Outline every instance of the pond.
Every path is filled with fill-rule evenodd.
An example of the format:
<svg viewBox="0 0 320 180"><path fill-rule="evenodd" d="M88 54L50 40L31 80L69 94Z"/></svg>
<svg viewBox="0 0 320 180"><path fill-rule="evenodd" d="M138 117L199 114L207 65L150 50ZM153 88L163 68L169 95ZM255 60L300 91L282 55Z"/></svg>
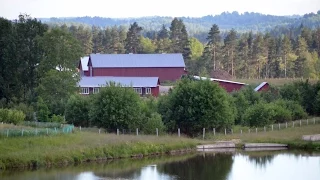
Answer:
<svg viewBox="0 0 320 180"><path fill-rule="evenodd" d="M184 155L174 156L166 156L137 159L127 159L93 163L87 163L76 166L71 166L60 168L43 169L24 171L6 171L0 172L0 180L38 180L42 179L53 180L59 179L64 180L90 180L113 179L163 180L176 180L174 179L189 180L211 179L218 180L255 180L259 179L272 180L278 179L285 180L299 180L303 179L310 180L320 180L320 153L310 153L298 151L256 151L252 152L240 151L235 152L201 152Z"/></svg>

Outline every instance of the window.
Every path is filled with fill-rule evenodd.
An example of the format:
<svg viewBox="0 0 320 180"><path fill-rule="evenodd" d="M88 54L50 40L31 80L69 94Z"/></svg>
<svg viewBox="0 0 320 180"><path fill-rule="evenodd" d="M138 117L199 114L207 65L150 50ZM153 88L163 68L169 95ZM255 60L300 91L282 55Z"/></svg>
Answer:
<svg viewBox="0 0 320 180"><path fill-rule="evenodd" d="M146 88L146 94L151 94L151 88Z"/></svg>
<svg viewBox="0 0 320 180"><path fill-rule="evenodd" d="M81 88L81 90L80 94L89 94L89 88Z"/></svg>
<svg viewBox="0 0 320 180"><path fill-rule="evenodd" d="M93 90L93 94L99 93L99 88L95 87Z"/></svg>
<svg viewBox="0 0 320 180"><path fill-rule="evenodd" d="M134 91L139 94L142 94L142 88L134 88Z"/></svg>

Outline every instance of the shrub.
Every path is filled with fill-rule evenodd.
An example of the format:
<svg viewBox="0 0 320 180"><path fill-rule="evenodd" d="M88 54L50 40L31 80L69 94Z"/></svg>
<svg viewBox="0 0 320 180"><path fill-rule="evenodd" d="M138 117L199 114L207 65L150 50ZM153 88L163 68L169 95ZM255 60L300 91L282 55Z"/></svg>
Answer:
<svg viewBox="0 0 320 180"><path fill-rule="evenodd" d="M24 121L25 117L26 117L24 113L22 111L11 109L0 109L0 122L10 123L17 124L22 123L20 122Z"/></svg>
<svg viewBox="0 0 320 180"><path fill-rule="evenodd" d="M299 103L295 101L285 100L278 100L274 102L276 105L280 106L289 111L290 111L292 118L292 120L302 119L307 118L308 115L307 114L303 108Z"/></svg>
<svg viewBox="0 0 320 180"><path fill-rule="evenodd" d="M265 103L261 102L261 103L251 106L245 111L244 118L245 124L243 125L247 125L251 127L262 127L276 122L277 123L281 123L285 122L290 121L292 120L292 116L290 111L283 107L275 103Z"/></svg>
<svg viewBox="0 0 320 180"><path fill-rule="evenodd" d="M257 105L251 106L245 111L244 115L244 119L245 125L252 127L261 127L273 123L272 117L274 116L273 111L269 111L269 105L265 103L258 103Z"/></svg>
<svg viewBox="0 0 320 180"><path fill-rule="evenodd" d="M161 133L165 130L165 127L162 121L161 115L157 113L152 113L151 116L146 118L146 121L144 125L143 126L142 131L146 134L155 134L156 132L156 128L158 128L158 132Z"/></svg>
<svg viewBox="0 0 320 180"><path fill-rule="evenodd" d="M220 128L231 127L234 123L234 107L232 107L232 103L230 98L226 91L220 87L215 83L206 80L194 81L188 79L184 79L177 84L177 86L166 96L162 97L160 104L167 107L160 107L159 110L167 127L174 132L177 128L181 128L181 132L191 135L196 135L202 132L202 128Z"/></svg>
<svg viewBox="0 0 320 180"><path fill-rule="evenodd" d="M102 127L110 130L114 130L118 128L121 129L135 129L141 125L141 110L140 106L141 100L138 94L134 92L132 88L125 87L121 87L121 86L114 83L108 83L107 87L101 88L99 93L92 96L92 105L90 109L89 114L90 119L93 123L99 127Z"/></svg>
<svg viewBox="0 0 320 180"><path fill-rule="evenodd" d="M51 120L49 121L56 123L64 123L64 117L60 115L56 115L54 114L51 118Z"/></svg>
<svg viewBox="0 0 320 180"><path fill-rule="evenodd" d="M66 113L65 111L66 116L66 120L69 124L73 124L76 126L89 127L90 125L89 117L90 101L89 103L90 97L78 95L72 95L69 99L66 105Z"/></svg>

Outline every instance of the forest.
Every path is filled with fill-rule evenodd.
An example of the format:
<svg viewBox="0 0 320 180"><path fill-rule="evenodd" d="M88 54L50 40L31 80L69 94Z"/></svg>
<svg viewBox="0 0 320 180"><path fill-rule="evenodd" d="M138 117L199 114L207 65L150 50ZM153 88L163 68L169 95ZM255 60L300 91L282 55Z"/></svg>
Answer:
<svg viewBox="0 0 320 180"><path fill-rule="evenodd" d="M255 126L261 126L275 122L283 122L318 114L320 107L319 84L311 84L307 81L287 85L274 90L269 93L255 93L252 88L245 89L237 93L229 94L216 85L205 81L196 82L185 80L177 82L177 87L166 96L155 99L149 98L145 100L141 99L133 91L121 88L117 85L111 85L92 97L83 97L78 95L78 89L76 85L79 79L76 67L80 57L94 53L182 53L190 75L210 76L215 71L222 70L228 73L234 78L260 79L265 78L319 78L320 32L320 27L313 27L302 24L294 28L285 26L280 32L277 28L265 32L239 31L232 29L222 32L217 24L212 24L207 33L206 41L202 42L196 38L189 35L184 19L173 18L169 27L165 24L155 31L147 31L135 21L128 27L115 25L106 27L63 24L59 25L49 25L27 15L20 15L18 19L13 21L0 17L0 109L0 120L16 123L22 120L50 122L64 122L86 126L97 126L113 130L117 127L127 129L139 127L146 132L149 127L157 127L162 130L169 131L176 127L181 127L183 132L193 134L203 127L210 127L222 128L234 125ZM190 106L190 101L194 101L197 106ZM267 117L257 122L257 117ZM311 13L310 17L319 16ZM215 112L220 107L219 113Z"/></svg>

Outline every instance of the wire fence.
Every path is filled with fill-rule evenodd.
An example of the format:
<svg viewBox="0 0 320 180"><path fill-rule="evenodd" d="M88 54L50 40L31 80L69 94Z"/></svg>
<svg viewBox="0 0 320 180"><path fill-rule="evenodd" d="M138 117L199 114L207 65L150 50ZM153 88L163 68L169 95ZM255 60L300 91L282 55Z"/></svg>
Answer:
<svg viewBox="0 0 320 180"><path fill-rule="evenodd" d="M311 118L302 120L298 120L289 122L273 124L267 126L261 127L243 127L235 126L231 128L218 128L220 129L213 128L207 129L209 128L203 128L201 132L197 133L202 136L203 140L206 136L206 134L210 133L210 135L216 136L220 135L241 134L251 134L253 135L258 133L276 131L283 130L289 128L296 128L304 126L319 124L320 124L320 117L313 117L315 118ZM158 135L163 135L166 133L160 132L159 132L158 128L154 129L152 133L146 133L142 131L137 128L133 130L125 129L107 130L100 128L86 128L79 126L81 127L75 127L74 131L83 132L90 132L102 134L103 133L112 133L118 135L153 135L160 136ZM180 130L180 128L178 128L176 132L172 134L176 134L178 137L183 136Z"/></svg>
<svg viewBox="0 0 320 180"><path fill-rule="evenodd" d="M0 123L0 138L7 137L18 137L39 136L43 135L47 136L61 134L66 134L74 132L90 132L94 133L103 134L109 133L119 135L137 135L135 136L144 135L153 135L158 136L167 134L165 132L160 132L158 128L151 130L146 133L138 129L122 129L108 130L101 128L94 127L86 128L81 126L77 127L67 124L52 123L34 122L24 122L25 127L11 125L3 128L3 123ZM274 124L262 127L243 127L235 126L231 128L218 128L220 129L212 128L203 128L201 132L197 133L200 135L202 134L202 139L206 138L206 135L210 134L210 136L226 135L235 134L252 134L252 135L265 132L280 131L289 128L296 128L304 126L308 126L318 124L320 124L320 117L308 118L310 119L298 120L289 122ZM183 136L179 127L175 133L178 137Z"/></svg>
<svg viewBox="0 0 320 180"><path fill-rule="evenodd" d="M0 138L20 137L41 136L48 136L62 134L68 134L73 132L74 126L68 124L50 123L28 122L23 123L24 126L17 126L10 124L4 124L2 123L4 122L0 123Z"/></svg>

